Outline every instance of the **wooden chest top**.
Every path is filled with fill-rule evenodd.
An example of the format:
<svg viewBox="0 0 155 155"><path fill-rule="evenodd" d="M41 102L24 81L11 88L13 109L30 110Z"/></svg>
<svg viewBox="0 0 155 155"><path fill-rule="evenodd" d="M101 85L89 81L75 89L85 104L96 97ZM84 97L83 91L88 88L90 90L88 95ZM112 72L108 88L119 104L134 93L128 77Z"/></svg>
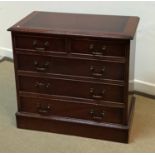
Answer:
<svg viewBox="0 0 155 155"><path fill-rule="evenodd" d="M54 34L69 35L75 35L90 36L97 37L112 38L129 39L133 39L139 21L139 17L129 16L124 16L102 15L82 14L62 13L58 13L42 12L34 11L22 20L10 28L8 29L11 31L25 32Z"/></svg>

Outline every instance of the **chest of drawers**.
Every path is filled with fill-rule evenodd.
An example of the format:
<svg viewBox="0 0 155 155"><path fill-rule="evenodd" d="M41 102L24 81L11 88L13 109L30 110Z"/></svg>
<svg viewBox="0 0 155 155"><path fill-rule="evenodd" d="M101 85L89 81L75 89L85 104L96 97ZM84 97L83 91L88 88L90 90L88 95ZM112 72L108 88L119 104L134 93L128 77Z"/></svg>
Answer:
<svg viewBox="0 0 155 155"><path fill-rule="evenodd" d="M93 138L110 140L127 143L129 139L129 134L133 115L135 99L133 92L134 66L135 48L135 34L139 19L138 17L98 15L74 14L60 13L38 12L33 12L22 20L10 28L12 35L13 50L17 92L18 110L16 114L18 128L38 130L66 134L75 135Z"/></svg>

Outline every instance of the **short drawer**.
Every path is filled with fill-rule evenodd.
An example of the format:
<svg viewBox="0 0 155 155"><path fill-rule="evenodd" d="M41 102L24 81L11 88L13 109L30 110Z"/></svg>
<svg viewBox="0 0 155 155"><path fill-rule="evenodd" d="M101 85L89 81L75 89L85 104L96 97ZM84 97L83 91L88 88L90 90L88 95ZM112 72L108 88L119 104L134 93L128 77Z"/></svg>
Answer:
<svg viewBox="0 0 155 155"><path fill-rule="evenodd" d="M19 86L21 91L32 92L45 94L56 95L66 96L73 97L89 99L98 100L110 101L117 102L123 102L124 94L124 87L119 85L110 84L96 83L81 81L68 79L56 78L46 78L34 77L24 76L20 76L19 79Z"/></svg>
<svg viewBox="0 0 155 155"><path fill-rule="evenodd" d="M58 116L74 118L88 120L104 122L117 123L122 123L123 113L123 109L121 108L106 107L93 105L92 104L88 104L71 101L64 101L57 99L47 99L43 98L27 97L20 97L20 111L23 112L33 113L38 114L42 116L54 116L54 115Z"/></svg>
<svg viewBox="0 0 155 155"><path fill-rule="evenodd" d="M125 64L123 63L111 61L105 61L89 60L72 58L43 56L33 55L27 55L19 54L17 55L18 59L17 58L18 66L18 70L30 71L39 72L50 73L66 75L78 76L96 78L103 79L107 79L118 80L123 81L125 77L124 75L125 71Z"/></svg>
<svg viewBox="0 0 155 155"><path fill-rule="evenodd" d="M59 52L64 52L65 50L65 40L64 38L54 37L37 36L25 35L16 35L15 38L15 47L16 49L20 49L33 50L39 53L40 52L49 51L56 52L54 51Z"/></svg>
<svg viewBox="0 0 155 155"><path fill-rule="evenodd" d="M71 49L72 53L79 54L85 54L95 56L106 56L121 57L125 57L126 51L126 43L125 41L113 40L95 40L84 39L80 38L82 39L72 39L71 44Z"/></svg>

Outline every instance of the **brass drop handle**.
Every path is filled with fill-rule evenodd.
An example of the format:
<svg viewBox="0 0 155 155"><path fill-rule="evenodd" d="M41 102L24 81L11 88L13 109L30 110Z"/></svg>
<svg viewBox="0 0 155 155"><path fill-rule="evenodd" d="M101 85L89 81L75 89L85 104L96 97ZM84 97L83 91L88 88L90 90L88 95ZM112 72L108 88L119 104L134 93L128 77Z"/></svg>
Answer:
<svg viewBox="0 0 155 155"><path fill-rule="evenodd" d="M95 46L93 45L95 44L90 44L89 46L89 50L93 50Z"/></svg>
<svg viewBox="0 0 155 155"><path fill-rule="evenodd" d="M107 50L107 46L105 45L104 44L101 48L102 51L106 51Z"/></svg>
<svg viewBox="0 0 155 155"><path fill-rule="evenodd" d="M92 98L97 99L102 99L103 97L104 96L96 95L92 95Z"/></svg>
<svg viewBox="0 0 155 155"><path fill-rule="evenodd" d="M36 47L38 43L37 40L34 40L33 42L33 46Z"/></svg>
<svg viewBox="0 0 155 155"><path fill-rule="evenodd" d="M48 113L48 109L40 109L42 108L38 109L38 112L42 114L47 114Z"/></svg>
<svg viewBox="0 0 155 155"><path fill-rule="evenodd" d="M94 88L91 88L90 91L90 93L93 99L103 99L104 95L106 91L105 89L103 90L102 91L100 95L95 94Z"/></svg>
<svg viewBox="0 0 155 155"><path fill-rule="evenodd" d="M47 70L48 67L50 63L47 61L41 66L39 65L38 61L34 60L34 65L36 70L39 71L43 71Z"/></svg>
<svg viewBox="0 0 155 155"><path fill-rule="evenodd" d="M93 52L91 53L95 56L102 56L107 49L107 46L105 45L104 44L101 48L101 53L100 51L96 51L94 47L95 47L94 44L90 44L89 49L91 49L89 50Z"/></svg>
<svg viewBox="0 0 155 155"><path fill-rule="evenodd" d="M39 71L45 71L46 69L47 68L40 67L36 67L36 70Z"/></svg>
<svg viewBox="0 0 155 155"><path fill-rule="evenodd" d="M47 47L45 48L49 47L49 42L47 40L44 44L44 47Z"/></svg>
<svg viewBox="0 0 155 155"><path fill-rule="evenodd" d="M42 47L36 47L35 49L36 51L41 52L45 51L45 48L44 47L40 48Z"/></svg>
<svg viewBox="0 0 155 155"><path fill-rule="evenodd" d="M48 83L36 82L35 85L35 87L40 88L47 88L47 90L50 86L50 83Z"/></svg>
<svg viewBox="0 0 155 155"><path fill-rule="evenodd" d="M100 72L96 72L95 68L93 67L95 66L90 66L90 71L91 71L93 76L99 78L103 77L104 76L105 68L106 70L105 66L103 66Z"/></svg>
<svg viewBox="0 0 155 155"><path fill-rule="evenodd" d="M49 46L49 42L47 41L44 42L44 46L42 47L37 47L38 43L37 39L36 41L35 39L33 42L34 49L39 52L41 52L45 51L48 46Z"/></svg>
<svg viewBox="0 0 155 155"><path fill-rule="evenodd" d="M90 113L93 118L93 119L98 120L102 120L105 115L105 112L104 111L100 111L100 112L94 109L92 109L91 108Z"/></svg>
<svg viewBox="0 0 155 155"><path fill-rule="evenodd" d="M37 112L40 114L45 115L49 115L52 109L50 105L44 106L43 106L40 104L38 104L37 108Z"/></svg>

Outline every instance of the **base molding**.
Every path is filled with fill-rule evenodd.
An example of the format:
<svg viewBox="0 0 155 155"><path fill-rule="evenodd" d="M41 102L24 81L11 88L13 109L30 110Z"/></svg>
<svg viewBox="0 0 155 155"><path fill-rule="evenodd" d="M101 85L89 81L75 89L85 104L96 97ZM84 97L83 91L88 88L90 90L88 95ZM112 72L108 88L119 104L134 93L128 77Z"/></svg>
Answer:
<svg viewBox="0 0 155 155"><path fill-rule="evenodd" d="M18 113L16 114L17 120L17 127L19 128L35 130L50 132L52 132L62 134L73 135L85 137L98 139L102 139L120 142L128 143L128 128L119 128L104 126L96 126L89 124L77 122L70 121L69 119L64 121L63 120L54 118L46 119L42 117L35 117L31 115L31 116L28 114L24 114Z"/></svg>
<svg viewBox="0 0 155 155"><path fill-rule="evenodd" d="M128 125L121 125L115 124L101 123L90 121L85 121L68 118L60 117L56 117L54 116L49 118L49 117L31 114L18 112L16 113L17 125L18 128L25 129L37 130L42 131L51 132L63 134L80 136L85 137L91 138L108 140L113 141L125 143L128 143L129 139L129 133L131 128L133 115L134 108L135 102L130 103L132 104L129 116L129 120Z"/></svg>

